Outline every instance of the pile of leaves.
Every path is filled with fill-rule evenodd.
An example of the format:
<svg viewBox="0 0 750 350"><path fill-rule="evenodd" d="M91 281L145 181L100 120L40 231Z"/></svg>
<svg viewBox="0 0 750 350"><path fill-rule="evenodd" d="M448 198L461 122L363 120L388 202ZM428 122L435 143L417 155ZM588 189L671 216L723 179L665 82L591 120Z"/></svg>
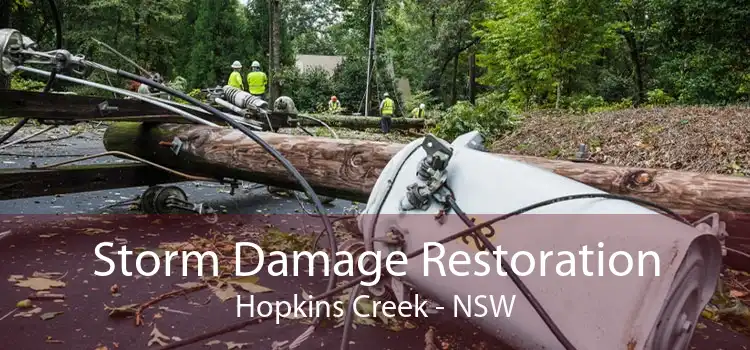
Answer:
<svg viewBox="0 0 750 350"><path fill-rule="evenodd" d="M726 269L723 274L716 291L711 301L702 312L702 316L710 320L727 325L734 330L747 335L750 335L750 298L750 273L741 271Z"/></svg>
<svg viewBox="0 0 750 350"><path fill-rule="evenodd" d="M587 145L591 160L599 163L623 166L631 166L738 175L747 175L750 171L750 107L692 107L632 109L586 114L568 114L546 111L527 114L513 133L496 141L490 148L494 152L566 159L575 157L581 143Z"/></svg>

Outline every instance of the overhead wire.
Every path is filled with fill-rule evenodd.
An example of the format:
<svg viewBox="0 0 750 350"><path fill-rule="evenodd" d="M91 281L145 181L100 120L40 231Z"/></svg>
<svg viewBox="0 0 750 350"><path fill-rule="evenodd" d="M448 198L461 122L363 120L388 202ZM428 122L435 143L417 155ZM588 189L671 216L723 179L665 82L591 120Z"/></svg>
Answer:
<svg viewBox="0 0 750 350"><path fill-rule="evenodd" d="M59 12L56 3L52 0L47 0L50 7L55 25L56 39L56 49L62 49L62 25ZM2 136L0 138L0 144L2 144L19 131L23 126L27 124L30 118L23 118L12 128ZM57 71L56 67L51 70L49 78L44 88L43 92L47 93L51 90Z"/></svg>
<svg viewBox="0 0 750 350"><path fill-rule="evenodd" d="M464 229L440 239L424 249L418 249L406 254L407 260L417 257L439 246L468 235L485 236L477 233L481 230L490 227L494 224L542 207L566 201L582 199L592 199L596 198L628 201L637 204L651 207L659 210L681 222L690 225L686 219L672 210L652 202L634 197L604 193L592 193L588 194L579 194L563 196L537 202L523 207L506 214L499 215L481 223ZM260 317L236 323L224 328L202 334L192 338L184 339L161 348L161 350L169 350L178 348L234 331L240 330L250 325L274 318L274 313L266 317ZM305 300L301 301L300 308L310 303L329 298L362 282L374 276L373 275L361 275L341 284L335 288ZM388 257L380 260L380 272L386 271ZM575 350L574 346L565 350Z"/></svg>

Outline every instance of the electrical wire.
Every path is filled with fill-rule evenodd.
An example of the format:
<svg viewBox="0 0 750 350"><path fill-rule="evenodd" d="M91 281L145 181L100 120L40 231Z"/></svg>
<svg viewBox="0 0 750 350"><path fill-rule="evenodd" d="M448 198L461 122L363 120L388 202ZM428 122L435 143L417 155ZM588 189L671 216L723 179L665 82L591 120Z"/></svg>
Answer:
<svg viewBox="0 0 750 350"><path fill-rule="evenodd" d="M135 98L168 110L173 112L191 121L202 124L218 128L220 126L216 124L200 118L174 106L149 98L137 93L85 80L67 76L65 75L57 74L57 78L61 80L72 82L112 92L117 92L123 95ZM17 66L17 70L29 72L42 75L50 75L51 73L39 69L23 66Z"/></svg>
<svg viewBox="0 0 750 350"><path fill-rule="evenodd" d="M55 21L56 39L56 49L62 49L62 26L59 12L56 3L52 0L47 0L48 3L52 12L54 23ZM6 141L21 129L31 118L23 118L10 130L0 138L0 144ZM49 78L44 88L43 92L47 93L51 90L57 71L54 67L51 71Z"/></svg>
<svg viewBox="0 0 750 350"><path fill-rule="evenodd" d="M11 142L4 144L0 145L0 149L3 149L11 146L17 144L22 143L27 140L42 134L53 129L57 127L57 125L52 125L47 128L27 136Z"/></svg>
<svg viewBox="0 0 750 350"><path fill-rule="evenodd" d="M599 198L606 199L622 200L655 208L660 210L679 221L690 225L688 221L674 211L654 203L634 197L604 193L595 193L591 194L581 194L562 196L538 202L518 209L509 213L497 216L474 226L464 229L439 240L424 249L418 249L406 255L407 260L417 257L439 246L489 227L494 224L539 208L570 200ZM273 314L263 318L255 318L250 320L239 322L228 327L176 342L160 349L164 350L174 349L223 334L238 330L261 321L274 318ZM372 275L360 275L332 289L303 301L300 306L317 301L329 298L372 277ZM380 260L380 272L386 271L388 257Z"/></svg>
<svg viewBox="0 0 750 350"><path fill-rule="evenodd" d="M187 174L147 160L125 152L117 151L107 151L99 154L89 155L74 159L42 166L38 166L37 169L45 169L57 167L68 164L70 164L86 160L96 158L107 156L118 156L128 158L160 169L185 178L195 181L220 182L219 180L211 178Z"/></svg>
<svg viewBox="0 0 750 350"><path fill-rule="evenodd" d="M310 199L321 216L321 219L329 236L329 242L331 247L331 251L336 251L337 247L333 228L327 215L326 210L319 197L311 186L296 168L277 150L272 147L254 132L235 120L227 117L222 112L211 106L201 102L188 95L166 86L157 83L149 79L121 70L116 70L117 74L125 78L139 82L148 86L165 92L182 99L213 114L249 137L258 144L278 161L298 182ZM330 274L328 286L329 290L335 288L336 284L336 278L335 274ZM333 269L337 261L335 255L330 261L330 268Z"/></svg>

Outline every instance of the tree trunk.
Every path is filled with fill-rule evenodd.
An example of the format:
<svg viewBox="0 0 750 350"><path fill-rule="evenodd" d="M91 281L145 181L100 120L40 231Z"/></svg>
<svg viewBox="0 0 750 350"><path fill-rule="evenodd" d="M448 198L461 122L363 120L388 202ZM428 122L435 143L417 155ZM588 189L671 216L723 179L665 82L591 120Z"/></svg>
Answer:
<svg viewBox="0 0 750 350"><path fill-rule="evenodd" d="M750 250L742 244L743 240L750 240L750 182L749 178L658 169L627 168L514 155L500 155L507 158L527 163L611 193L635 196L676 210L694 220L716 211L726 223L732 239L726 242L736 249ZM123 123L110 125L104 136L104 145L108 151L121 151L136 155L169 167L198 175L220 178L232 178L298 190L302 190L281 165L252 140L236 130L192 125ZM366 202L376 181L389 161L405 145L382 142L282 135L274 133L258 133L262 138L286 157L299 171L319 194L361 202ZM168 147L175 137L179 138L183 143L177 155Z"/></svg>
<svg viewBox="0 0 750 350"><path fill-rule="evenodd" d="M114 123L105 133L104 142L107 149L127 152L181 169L218 174L254 181L260 177L291 182L284 170L260 147L237 130L212 128L204 126L166 124L147 126L137 123ZM534 165L610 193L636 196L670 208L711 212L736 211L750 213L750 178L659 169L628 168L515 155L501 156ZM263 138L288 158L314 186L332 188L353 194L358 199L366 198L380 173L392 156L405 145L370 141L332 139L261 133ZM159 142L171 142L175 136L188 143L176 157L168 147L160 146Z"/></svg>
<svg viewBox="0 0 750 350"><path fill-rule="evenodd" d="M350 116L336 116L316 115L315 118L319 119L331 127L338 127L356 130L363 130L371 128L375 129L380 127L380 118L376 117ZM391 128L404 130L409 129L423 129L424 127L434 125L434 121L428 119L406 118L392 118L392 123ZM305 126L321 126L320 124L312 120L299 118L298 120L300 125Z"/></svg>
<svg viewBox="0 0 750 350"><path fill-rule="evenodd" d="M279 94L280 88L276 76L280 69L281 45L281 29L280 25L281 17L281 13L280 2L277 0L270 0L269 18L271 27L270 50L271 55L270 59L269 76L269 101L275 101Z"/></svg>
<svg viewBox="0 0 750 350"><path fill-rule="evenodd" d="M453 73L452 82L451 97L451 101L450 106L455 105L457 101L457 90L458 68L459 58L460 54L459 54L455 56L454 61Z"/></svg>
<svg viewBox="0 0 750 350"><path fill-rule="evenodd" d="M469 100L471 104L476 104L476 50L472 49L469 56L469 77L468 90Z"/></svg>
<svg viewBox="0 0 750 350"><path fill-rule="evenodd" d="M10 28L10 2L13 0L0 0L0 28ZM10 89L10 77L0 74L0 89Z"/></svg>

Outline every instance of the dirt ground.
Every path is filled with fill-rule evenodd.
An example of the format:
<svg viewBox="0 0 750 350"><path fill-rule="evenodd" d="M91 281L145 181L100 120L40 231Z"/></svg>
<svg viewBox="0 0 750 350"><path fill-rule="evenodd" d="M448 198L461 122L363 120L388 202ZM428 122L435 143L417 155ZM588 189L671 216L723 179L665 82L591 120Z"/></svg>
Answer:
<svg viewBox="0 0 750 350"><path fill-rule="evenodd" d="M645 108L577 115L565 113L545 112L532 113L524 117L517 130L510 135L495 142L491 147L493 152L566 159L575 157L581 143L587 145L592 160L599 163L615 165L670 169L714 173L744 175L750 174L750 107L681 107L677 108Z"/></svg>

